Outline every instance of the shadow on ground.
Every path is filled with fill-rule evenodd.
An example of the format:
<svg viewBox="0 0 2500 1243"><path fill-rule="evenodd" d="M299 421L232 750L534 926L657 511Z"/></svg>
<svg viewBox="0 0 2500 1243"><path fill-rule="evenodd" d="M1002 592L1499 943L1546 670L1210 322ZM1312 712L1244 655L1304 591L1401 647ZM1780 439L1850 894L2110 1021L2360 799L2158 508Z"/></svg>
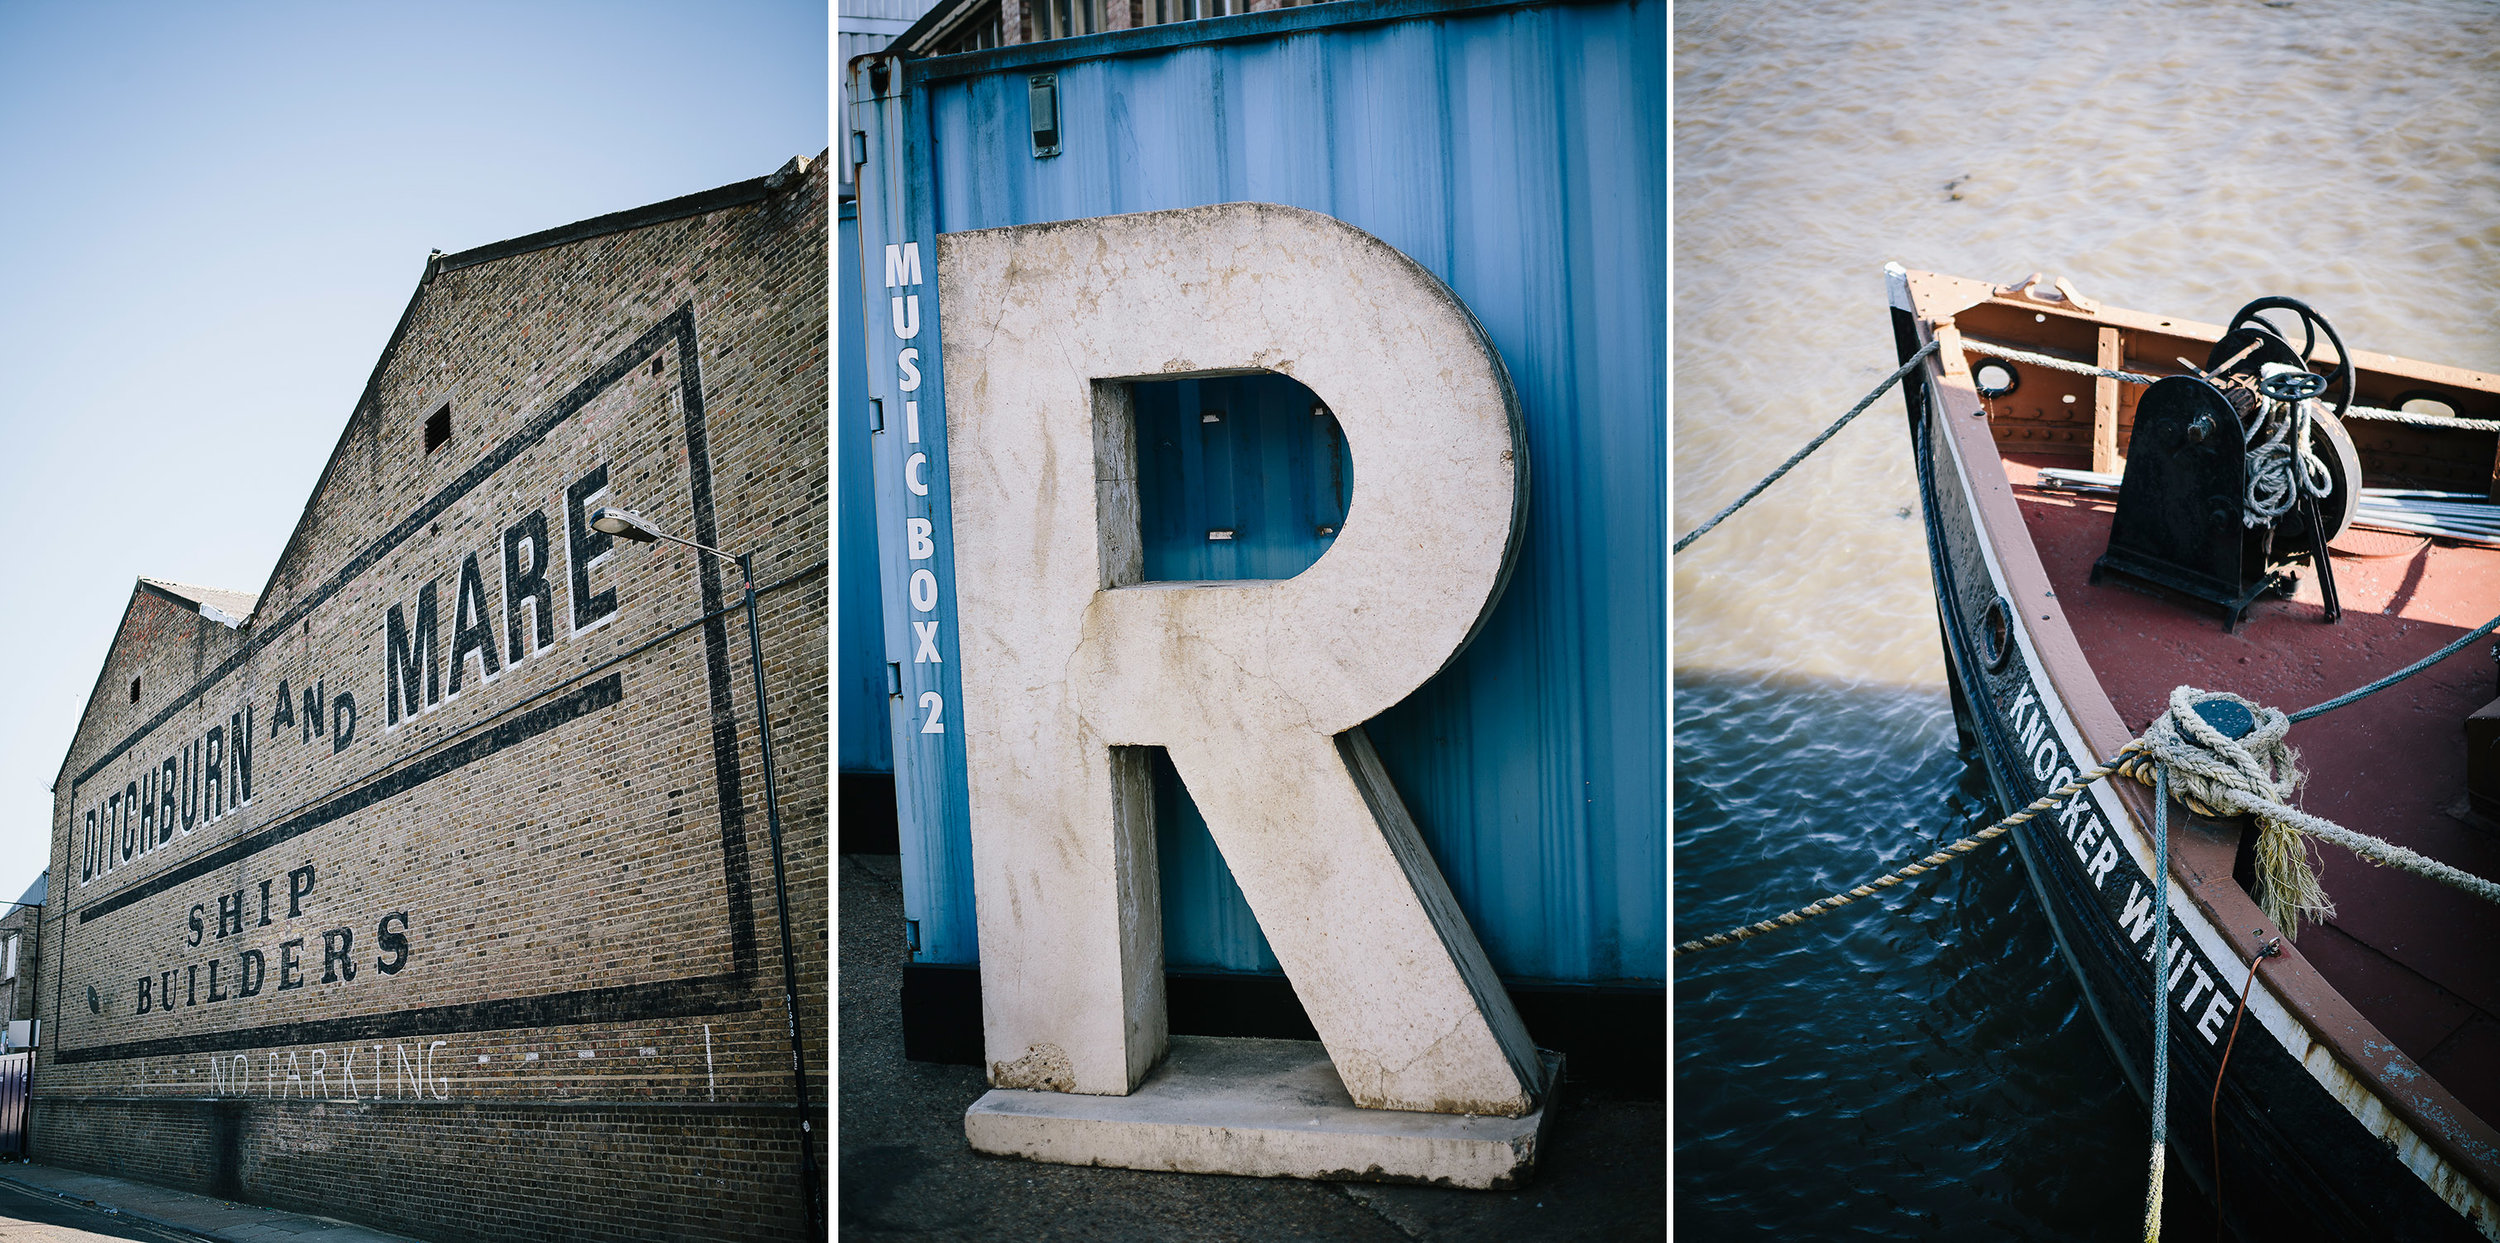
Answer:
<svg viewBox="0 0 2500 1243"><path fill-rule="evenodd" d="M965 1142L961 1114L986 1088L979 1068L911 1062L903 1059L899 1001L904 961L899 864L894 856L845 855L840 859L838 1225L844 1239L1322 1240L1627 1239L1664 1237L1665 1127L1661 1102L1616 1099L1600 1088L1566 1084L1538 1181L1519 1192L1484 1192L1210 1176L1047 1165L974 1153Z"/></svg>

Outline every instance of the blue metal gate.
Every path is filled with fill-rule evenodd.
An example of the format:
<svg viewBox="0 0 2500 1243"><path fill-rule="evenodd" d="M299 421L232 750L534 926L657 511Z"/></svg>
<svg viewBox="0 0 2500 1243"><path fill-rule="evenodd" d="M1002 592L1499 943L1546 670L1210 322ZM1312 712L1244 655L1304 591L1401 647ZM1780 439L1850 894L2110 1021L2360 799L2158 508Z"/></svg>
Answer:
<svg viewBox="0 0 2500 1243"><path fill-rule="evenodd" d="M27 1152L27 1109L33 1052L0 1055L0 1155L24 1157Z"/></svg>

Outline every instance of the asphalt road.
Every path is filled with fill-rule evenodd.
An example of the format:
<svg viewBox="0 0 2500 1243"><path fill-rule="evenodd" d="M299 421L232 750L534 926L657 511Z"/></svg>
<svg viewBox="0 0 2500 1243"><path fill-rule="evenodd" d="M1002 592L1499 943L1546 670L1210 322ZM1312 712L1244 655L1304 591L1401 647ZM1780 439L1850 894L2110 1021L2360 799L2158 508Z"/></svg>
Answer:
<svg viewBox="0 0 2500 1243"><path fill-rule="evenodd" d="M200 1236L155 1227L67 1199L38 1193L0 1182L0 1243L85 1243L92 1240L138 1240L147 1243L200 1243Z"/></svg>
<svg viewBox="0 0 2500 1243"><path fill-rule="evenodd" d="M1423 1240L1655 1239L1665 1237L1665 1124L1661 1102L1624 1099L1566 1083L1536 1183L1516 1192L1480 1192L1408 1186L1259 1179L1050 1165L974 1153L965 1142L961 1114L986 1089L980 1068L910 1062L902 1058L899 1001L903 948L898 861L892 856L844 855L839 864L839 1061L837 1221L841 1239L1192 1240L1360 1240L1401 1243Z"/></svg>

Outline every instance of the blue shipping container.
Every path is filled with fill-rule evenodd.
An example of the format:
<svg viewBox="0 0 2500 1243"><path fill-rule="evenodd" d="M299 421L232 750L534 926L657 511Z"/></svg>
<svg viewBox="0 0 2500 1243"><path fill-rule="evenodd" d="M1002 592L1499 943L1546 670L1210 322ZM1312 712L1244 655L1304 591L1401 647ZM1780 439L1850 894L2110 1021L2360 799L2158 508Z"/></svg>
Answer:
<svg viewBox="0 0 2500 1243"><path fill-rule="evenodd" d="M836 449L838 626L835 699L837 771L844 774L889 774L893 771L892 746L887 724L882 632L883 612L878 568L873 476L870 471L864 316L859 298L837 294L841 301L837 406L832 416ZM838 253L847 261L859 255L855 204L844 203L839 216Z"/></svg>
<svg viewBox="0 0 2500 1243"><path fill-rule="evenodd" d="M1667 765L1665 6L1634 3L1404 3L1354 0L911 61L881 56L850 72L850 127L863 136L857 235L845 233L867 327L881 327L887 244L914 242L932 263L938 233L1240 201L1269 201L1321 211L1378 236L1431 270L1469 305L1512 373L1530 446L1531 491L1519 562L1490 624L1449 668L1367 729L1497 970L1514 984L1664 986ZM854 650L845 626L845 711L867 702L849 674L876 661L882 672L916 965L977 962L960 732L927 733L929 703L956 704L951 641L938 663L915 662L906 608L911 572L933 570L935 614L952 636L952 533L946 507L942 360L935 333L862 332L859 306L845 306L842 482L846 567L870 526L881 554L882 651ZM1285 575L1309 564L1360 463L1306 413L1281 377L1181 385L1156 400L1182 428L1165 446L1174 530L1202 537L1149 542L1166 578ZM1167 963L1172 968L1273 973L1276 964L1177 780L1159 791ZM1038 155L1027 113L1032 77L1055 73L1061 125L1056 153ZM1264 551L1246 545L1212 564L1203 529L1277 524ZM1184 414L1213 403L1259 415L1208 441ZM938 555L905 564L903 522L926 517ZM923 314L944 315L932 269L920 287ZM872 466L855 479L848 454L863 445Z"/></svg>

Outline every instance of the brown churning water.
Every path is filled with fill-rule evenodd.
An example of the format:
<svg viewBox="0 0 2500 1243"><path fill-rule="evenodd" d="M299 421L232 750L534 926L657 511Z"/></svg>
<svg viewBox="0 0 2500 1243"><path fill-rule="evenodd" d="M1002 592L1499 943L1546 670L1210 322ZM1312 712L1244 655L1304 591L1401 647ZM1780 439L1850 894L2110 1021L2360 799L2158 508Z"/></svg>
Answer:
<svg viewBox="0 0 2500 1243"><path fill-rule="evenodd" d="M2266 293L2308 300L2356 347L2489 371L2500 369L2500 4L2265 0L2118 3L1682 4L1674 11L1674 535L1696 526L1850 406L1896 365L1884 300L1883 263L2003 282L2042 270L2111 305L2211 322ZM1696 1238L1765 1231L1937 1238L2111 1238L2136 1228L2144 1182L2146 1113L2106 1052L2012 852L1981 852L1881 905L1675 964L1676 1222ZM1958 761L1900 398L1891 393L1812 459L1675 561L1675 938L1700 935L1821 897L1990 820L1981 780ZM2166 1214L2176 1237L2208 1237L2209 1209L2173 1176Z"/></svg>

